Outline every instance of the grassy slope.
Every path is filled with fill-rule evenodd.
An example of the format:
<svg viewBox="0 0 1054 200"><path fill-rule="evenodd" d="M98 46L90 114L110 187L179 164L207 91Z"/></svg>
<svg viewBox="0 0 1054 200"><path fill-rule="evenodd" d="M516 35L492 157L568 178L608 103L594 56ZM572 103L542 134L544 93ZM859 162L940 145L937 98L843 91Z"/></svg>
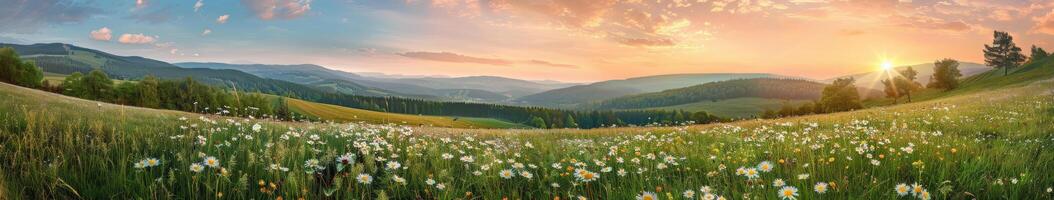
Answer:
<svg viewBox="0 0 1054 200"><path fill-rule="evenodd" d="M1025 87L1004 87L990 90L978 89L928 101L842 113L686 127L596 129L592 130L500 130L423 128L404 134L398 128L366 126L366 130L340 125L259 122L237 119L243 125L236 125L212 118L220 123L197 120L197 115L180 112L125 107L57 96L0 84L0 117L0 170L3 174L1 193L30 198L88 198L207 199L223 194L230 198L272 199L277 196L321 199L324 191L303 166L306 160L315 158L332 165L334 155L373 147L369 156L361 156L350 174L366 173L374 176L374 184L358 184L348 177L336 186L335 199L374 199L381 192L394 199L445 199L464 198L467 192L480 199L548 199L581 195L596 199L630 199L644 191L677 197L683 191L712 185L716 194L738 198L747 193L754 199L777 199L775 187L760 187L779 177L799 189L800 199L894 199L893 184L918 182L938 199L1051 199L1051 193L1041 192L1054 185L1054 152L1048 151L1054 140L1054 102L1051 95L1054 81L1007 84ZM552 162L571 167L576 160L584 163L583 169L602 174L598 180L576 187L565 169L551 170ZM497 160L538 164L540 169L526 168L535 178L499 179L497 171L514 168ZM755 166L759 161L772 161L777 167L754 181L734 174L734 168ZM199 174L186 171L191 162L200 162L202 154L219 158L226 172L210 169ZM372 158L393 155L407 168L393 172L381 169L385 163ZM165 162L160 167L133 169L131 164L146 157L156 157ZM280 184L274 195L257 191L256 180ZM810 190L817 181L838 183L827 194L818 194ZM474 156L474 164L438 158L440 153ZM326 144L310 143L306 136L284 140L290 133L318 134ZM608 166L631 171L626 177L602 172L597 160ZM669 169L655 169L669 154L678 165L668 165ZM390 181L392 172L406 178L409 184L401 186ZM428 177L446 185L444 191L423 183ZM290 168L289 173L267 170L270 163ZM262 123L265 128L260 132L250 131L247 124ZM193 145L197 136L207 137L208 145ZM1047 73L1029 81L1051 79ZM795 178L802 173L811 175L805 181ZM481 177L471 175L474 170L483 170ZM561 188L551 188L549 183L561 183ZM180 116L188 116L188 121L175 120ZM648 154L658 155L656 160L646 158ZM489 169L480 169L483 163L490 163ZM183 130L179 126L201 126ZM903 148L913 146L911 154ZM613 159L626 158L624 164ZM640 165L629 160L641 159ZM607 152L614 145L618 151Z"/></svg>
<svg viewBox="0 0 1054 200"><path fill-rule="evenodd" d="M808 102L807 100L789 100L777 99L755 98L734 98L714 102L712 101L707 101L663 107L649 108L650 109L675 110L682 110L695 112L704 111L717 116L733 118L748 118L760 115L766 109L779 110L784 104L788 104L796 106Z"/></svg>
<svg viewBox="0 0 1054 200"><path fill-rule="evenodd" d="M913 94L912 101L924 101L965 94L973 93L988 90L1018 86L1025 84L1029 84L1033 82L1051 78L1054 73L1054 56L1046 58L1011 69L1008 74L1004 76L1004 71L1000 69L995 69L972 76L961 79L959 88L948 91L944 91L933 89L924 89ZM879 106L893 104L892 100L887 98L866 101L864 105L871 106ZM901 98L899 102L906 102L906 98Z"/></svg>
<svg viewBox="0 0 1054 200"><path fill-rule="evenodd" d="M328 120L338 122L364 122L378 124L385 124L390 123L404 125L413 125L464 128L526 128L526 126L494 119L484 118L473 118L437 116L430 116L399 114L373 111L343 107L334 105L318 103L294 99L290 99L286 102L292 110L299 113L320 118L324 120Z"/></svg>

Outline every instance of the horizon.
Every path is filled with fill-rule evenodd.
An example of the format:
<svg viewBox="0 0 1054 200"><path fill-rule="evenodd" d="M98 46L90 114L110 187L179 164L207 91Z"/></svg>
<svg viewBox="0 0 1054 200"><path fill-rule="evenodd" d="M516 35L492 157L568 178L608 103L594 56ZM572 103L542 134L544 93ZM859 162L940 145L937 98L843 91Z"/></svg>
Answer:
<svg viewBox="0 0 1054 200"><path fill-rule="evenodd" d="M986 2L960 1L761 1L749 2L707 1L697 2L675 1L561 1L521 2L501 0L479 1L475 0L341 1L280 0L260 1L169 1L147 0L112 2L50 0L18 2L2 11L15 14L0 18L9 22L0 27L0 41L15 43L66 43L126 56L138 56L170 62L202 62L280 64L314 64L346 72L417 76L495 76L527 80L548 80L572 83L586 83L667 74L708 73L766 73L823 80L846 75L879 70L881 63L891 62L897 66L913 65L946 58L975 63L983 63L980 47L990 41L992 30L1010 31L1020 47L1050 47L1054 37L1054 3L1035 0ZM923 40L928 45L914 45Z"/></svg>

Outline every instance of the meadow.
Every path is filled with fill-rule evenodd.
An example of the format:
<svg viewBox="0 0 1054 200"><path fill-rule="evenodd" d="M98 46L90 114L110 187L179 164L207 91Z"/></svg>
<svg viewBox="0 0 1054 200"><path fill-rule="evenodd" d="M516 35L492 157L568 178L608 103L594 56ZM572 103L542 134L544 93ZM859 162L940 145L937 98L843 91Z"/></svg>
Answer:
<svg viewBox="0 0 1054 200"><path fill-rule="evenodd" d="M171 199L610 199L1050 199L1054 179L1054 151L1049 151L1054 141L1054 96L1050 96L1054 83L1045 80L1028 85L895 106L833 114L681 127L530 130L461 129L357 123L291 123L137 108L76 99L4 84L0 89L0 168L3 172L0 193L8 198Z"/></svg>

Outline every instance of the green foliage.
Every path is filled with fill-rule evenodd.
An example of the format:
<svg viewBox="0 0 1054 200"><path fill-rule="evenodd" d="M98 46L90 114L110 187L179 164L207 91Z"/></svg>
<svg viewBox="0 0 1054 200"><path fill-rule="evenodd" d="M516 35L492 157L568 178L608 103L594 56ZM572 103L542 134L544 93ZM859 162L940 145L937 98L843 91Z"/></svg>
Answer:
<svg viewBox="0 0 1054 200"><path fill-rule="evenodd" d="M23 61L15 51L11 48L0 48L0 82L4 82L26 87L40 88L43 80L43 71L34 64L34 63Z"/></svg>
<svg viewBox="0 0 1054 200"><path fill-rule="evenodd" d="M1032 62L1043 59L1050 55L1050 53L1041 48L1034 45L1031 48L1030 62Z"/></svg>
<svg viewBox="0 0 1054 200"><path fill-rule="evenodd" d="M548 128L545 121L540 117L534 116L528 123L529 126L540 128L544 128L542 129Z"/></svg>
<svg viewBox="0 0 1054 200"><path fill-rule="evenodd" d="M915 70L909 67L890 78L886 80L881 81L885 87L884 86L884 90L887 96L893 98L896 104L897 99L904 96L908 97L908 102L911 102L911 93L921 89L921 84L915 81L917 74Z"/></svg>
<svg viewBox="0 0 1054 200"><path fill-rule="evenodd" d="M927 86L929 88L936 88L940 89L949 90L957 88L959 84L959 77L962 76L958 68L959 66L959 62L955 60L951 59L942 59L944 60L939 60L934 63L934 73L931 78Z"/></svg>
<svg viewBox="0 0 1054 200"><path fill-rule="evenodd" d="M80 84L84 90L82 94L83 96L78 97L93 100L110 101L114 94L114 85L113 80L110 79L107 74L100 69L97 68L81 79Z"/></svg>
<svg viewBox="0 0 1054 200"><path fill-rule="evenodd" d="M994 37L992 45L985 44L984 54L986 65L1000 69L1000 68L1004 70L1004 75L1007 75L1010 69L1020 65L1027 59L1021 52L1021 48L1017 46L1013 41L1013 37L1009 33L1000 31L994 31Z"/></svg>
<svg viewBox="0 0 1054 200"><path fill-rule="evenodd" d="M853 110L863 108L857 88L854 84L855 80L851 78L840 78L833 81L834 82L823 89L820 101L824 112L837 112Z"/></svg>

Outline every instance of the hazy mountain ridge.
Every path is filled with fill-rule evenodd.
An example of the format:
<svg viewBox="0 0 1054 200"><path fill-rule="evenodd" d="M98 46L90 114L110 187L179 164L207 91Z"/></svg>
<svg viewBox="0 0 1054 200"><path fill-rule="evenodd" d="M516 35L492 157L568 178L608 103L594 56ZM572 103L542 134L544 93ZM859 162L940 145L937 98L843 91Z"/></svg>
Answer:
<svg viewBox="0 0 1054 200"><path fill-rule="evenodd" d="M665 90L685 87L718 81L737 79L758 78L796 78L794 77L761 73L710 73L706 74L674 74L639 77L626 79L605 81L584 85L575 86L548 91L519 98L515 101L535 105L558 106L570 106L626 96L652 92L657 92Z"/></svg>

